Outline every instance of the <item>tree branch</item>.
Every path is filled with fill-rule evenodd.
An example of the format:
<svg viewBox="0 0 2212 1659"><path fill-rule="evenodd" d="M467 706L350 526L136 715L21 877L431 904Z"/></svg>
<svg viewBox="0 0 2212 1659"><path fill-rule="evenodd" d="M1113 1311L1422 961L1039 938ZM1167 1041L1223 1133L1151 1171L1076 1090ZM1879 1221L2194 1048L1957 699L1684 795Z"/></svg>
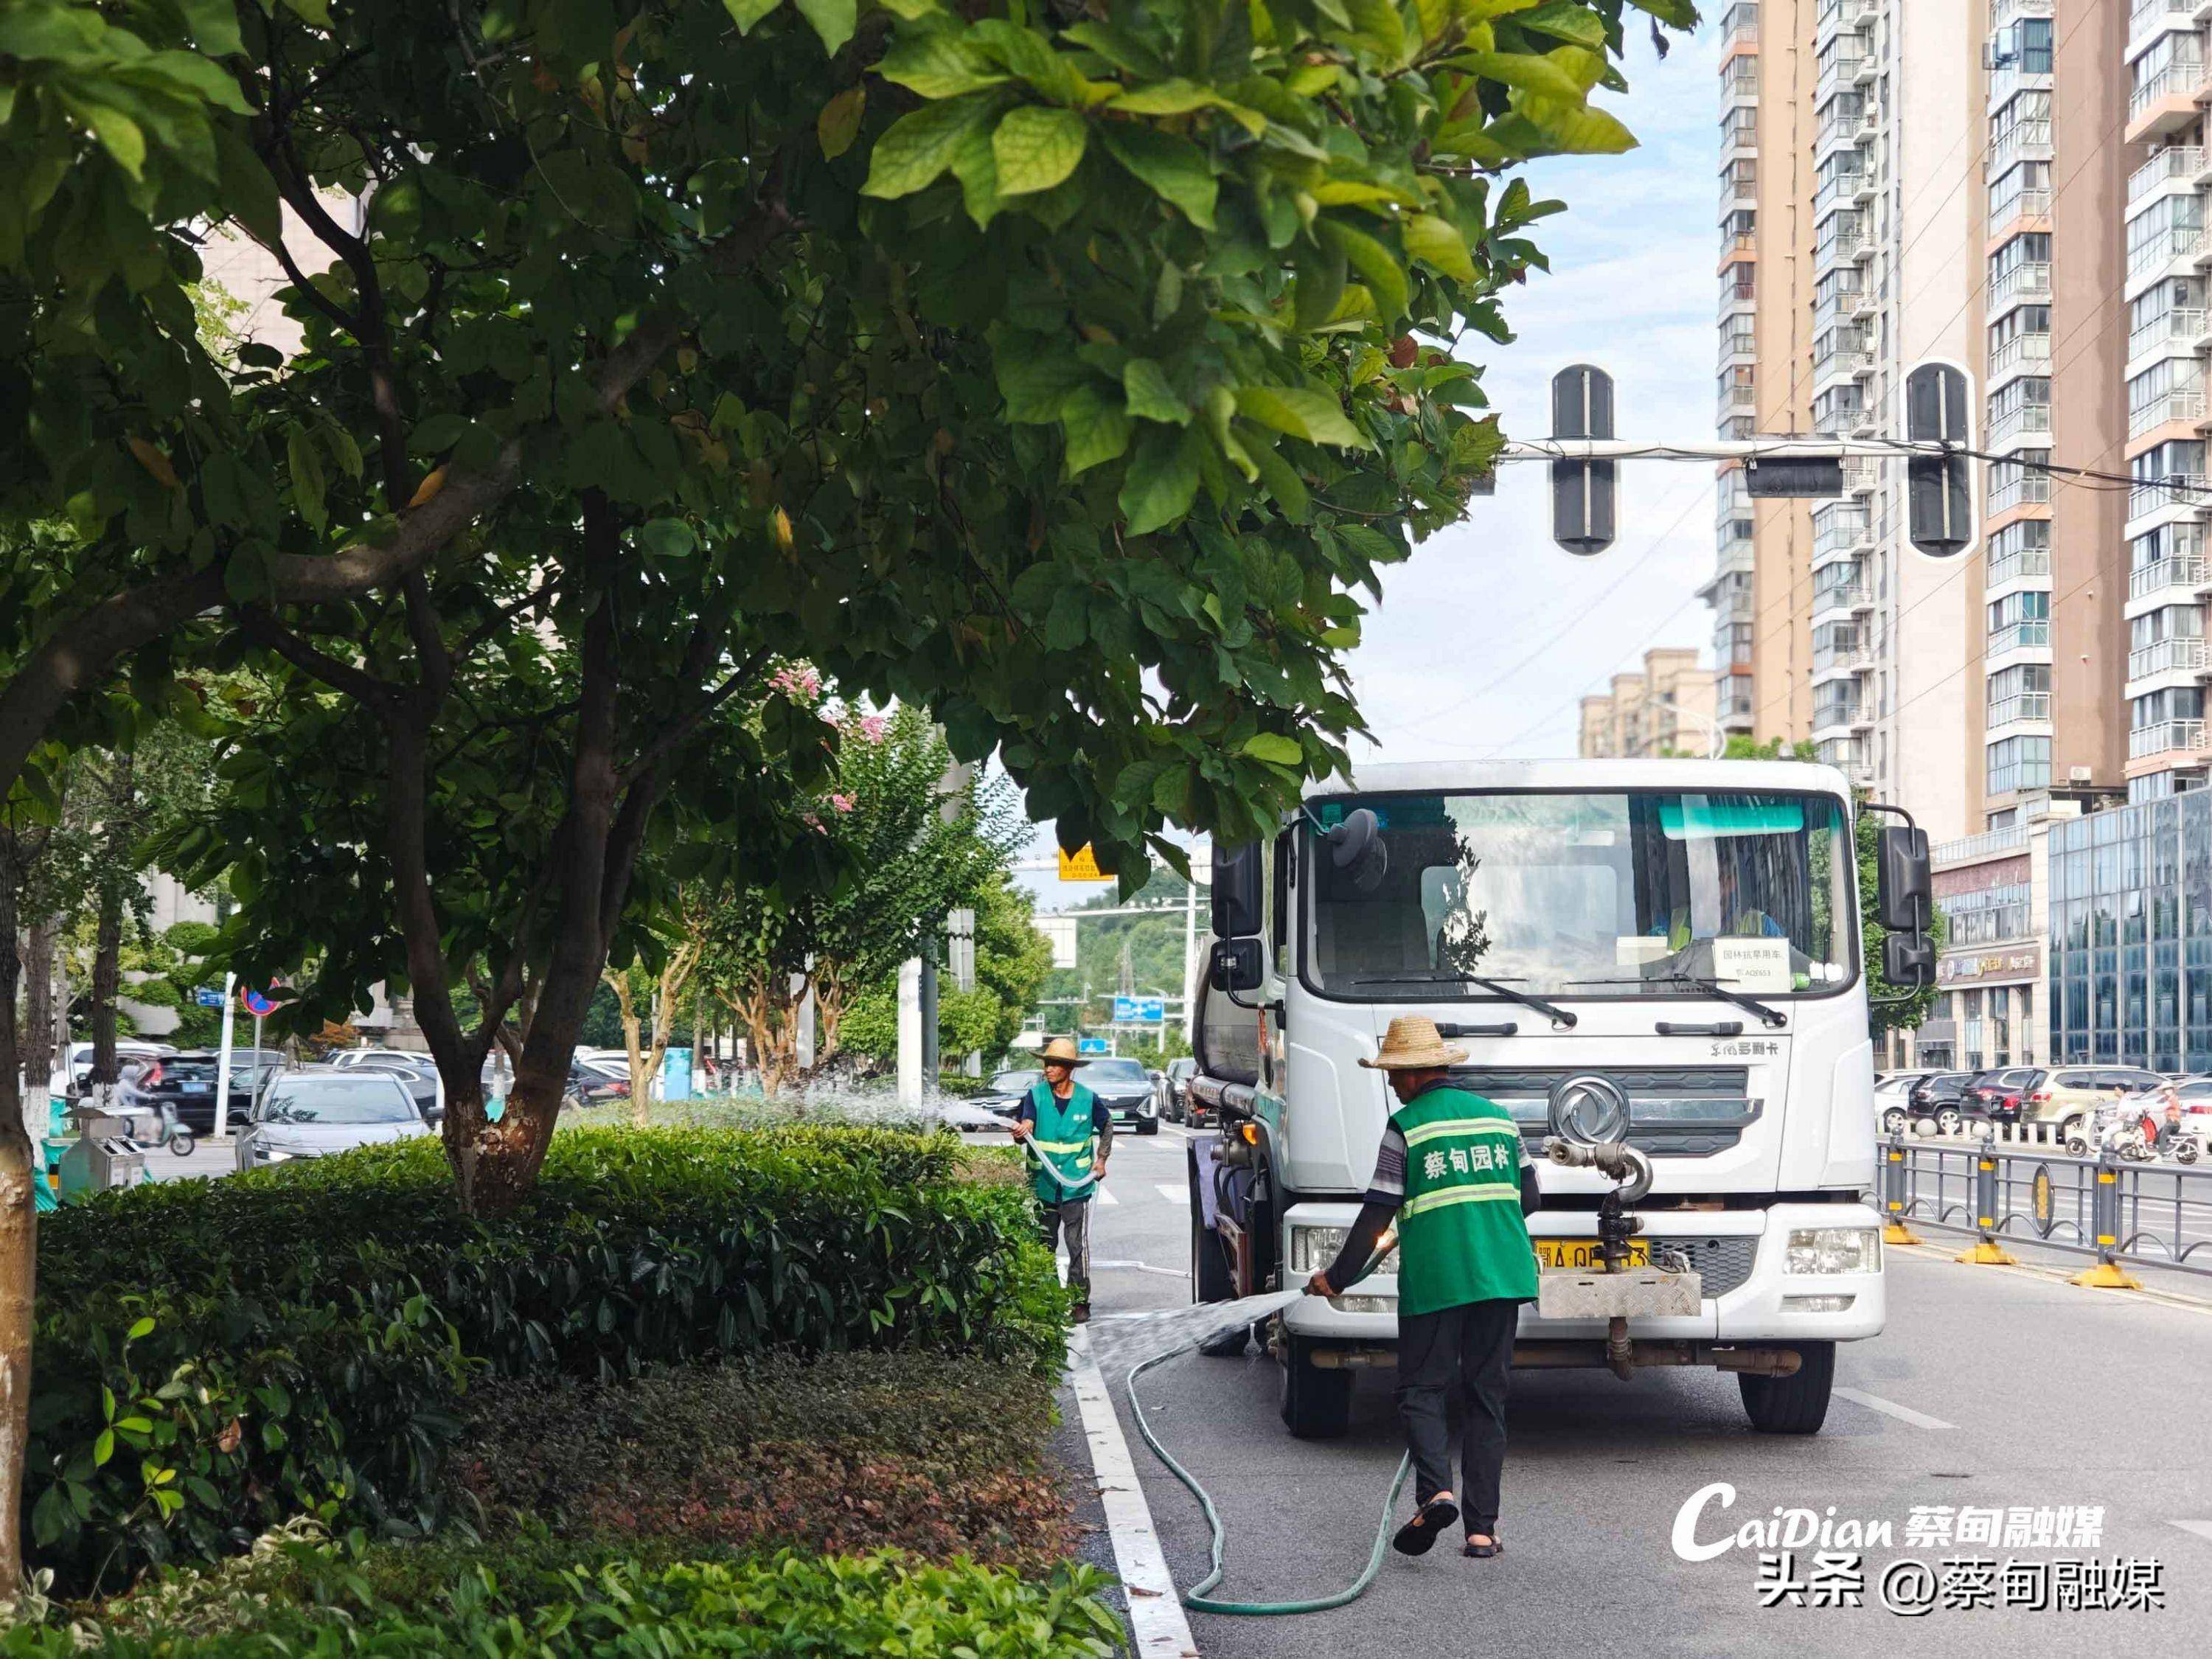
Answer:
<svg viewBox="0 0 2212 1659"><path fill-rule="evenodd" d="M251 641L275 652L312 677L346 694L378 713L388 713L404 694L402 688L382 680L360 668L339 661L279 625L259 606L249 606L238 612L239 630Z"/></svg>

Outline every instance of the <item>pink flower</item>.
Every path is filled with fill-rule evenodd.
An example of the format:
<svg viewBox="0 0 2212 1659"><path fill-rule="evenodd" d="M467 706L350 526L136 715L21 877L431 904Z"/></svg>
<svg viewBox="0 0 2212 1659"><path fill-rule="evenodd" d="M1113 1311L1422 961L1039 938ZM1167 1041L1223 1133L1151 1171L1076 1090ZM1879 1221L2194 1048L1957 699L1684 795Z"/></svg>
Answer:
<svg viewBox="0 0 2212 1659"><path fill-rule="evenodd" d="M848 814L854 810L855 801L852 795L842 793L833 793L830 798L832 805L840 814Z"/></svg>
<svg viewBox="0 0 2212 1659"><path fill-rule="evenodd" d="M888 718L878 714L861 717L858 723L859 734L869 744L880 744L887 735Z"/></svg>
<svg viewBox="0 0 2212 1659"><path fill-rule="evenodd" d="M819 672L810 665L802 663L787 665L771 677L770 687L791 701L811 702L820 695L822 683Z"/></svg>

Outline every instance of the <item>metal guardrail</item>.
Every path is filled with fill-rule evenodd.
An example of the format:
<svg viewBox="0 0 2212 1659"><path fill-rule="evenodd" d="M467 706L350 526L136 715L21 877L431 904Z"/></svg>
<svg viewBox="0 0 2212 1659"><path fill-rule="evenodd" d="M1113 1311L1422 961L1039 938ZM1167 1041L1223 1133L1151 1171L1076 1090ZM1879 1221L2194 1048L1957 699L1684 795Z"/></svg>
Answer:
<svg viewBox="0 0 2212 1659"><path fill-rule="evenodd" d="M2052 1125L2033 1125L2012 1139L1892 1137L1883 1143L1880 1198L1885 1214L1893 1222L1911 1221L1975 1235L1980 1249L1998 1250L2005 1238L2094 1257L2101 1269L2117 1273L2120 1264L2212 1275L2212 1166L2070 1155L2063 1149Z"/></svg>

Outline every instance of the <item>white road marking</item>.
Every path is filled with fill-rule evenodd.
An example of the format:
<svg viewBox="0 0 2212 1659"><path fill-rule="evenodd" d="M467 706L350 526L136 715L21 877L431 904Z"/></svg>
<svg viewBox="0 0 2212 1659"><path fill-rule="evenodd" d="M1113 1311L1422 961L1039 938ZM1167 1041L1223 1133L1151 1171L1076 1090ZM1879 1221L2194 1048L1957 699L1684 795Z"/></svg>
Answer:
<svg viewBox="0 0 2212 1659"><path fill-rule="evenodd" d="M2173 1520L2169 1522L2179 1528L2209 1541L2212 1541L2212 1521L2197 1520Z"/></svg>
<svg viewBox="0 0 2212 1659"><path fill-rule="evenodd" d="M1188 1186L1177 1183L1156 1183L1155 1189L1164 1200L1176 1204L1187 1204L1188 1196Z"/></svg>
<svg viewBox="0 0 2212 1659"><path fill-rule="evenodd" d="M1095 1191L1095 1201L1103 1206L1117 1206L1120 1201L1112 1192L1101 1186Z"/></svg>
<svg viewBox="0 0 2212 1659"><path fill-rule="evenodd" d="M1127 1590L1127 1614L1138 1655L1146 1659L1196 1659L1196 1646L1167 1565L1103 1377L1091 1355L1088 1330L1078 1326L1070 1334L1069 1369L1121 1581Z"/></svg>
<svg viewBox="0 0 2212 1659"><path fill-rule="evenodd" d="M1880 1397L1855 1389L1838 1386L1832 1390L1835 1395L1918 1427L1933 1430L1950 1430L1956 1425Z"/></svg>
<svg viewBox="0 0 2212 1659"><path fill-rule="evenodd" d="M1136 1260L1111 1260L1099 1259L1092 1261L1095 1269L1115 1269L1137 1271L1182 1279L1188 1279L1188 1270L1158 1267Z"/></svg>

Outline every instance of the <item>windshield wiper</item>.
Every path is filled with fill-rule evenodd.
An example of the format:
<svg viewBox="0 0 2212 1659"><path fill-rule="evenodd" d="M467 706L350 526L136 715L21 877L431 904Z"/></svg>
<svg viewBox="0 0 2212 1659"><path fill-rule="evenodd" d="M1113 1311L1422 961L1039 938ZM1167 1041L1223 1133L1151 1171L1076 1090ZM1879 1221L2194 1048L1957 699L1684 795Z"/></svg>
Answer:
<svg viewBox="0 0 2212 1659"><path fill-rule="evenodd" d="M1779 1029L1787 1025L1787 1017L1778 1010L1747 995L1730 990L1715 979L1680 973L1577 981L1569 983L1589 985L1675 985L1689 987L1754 1014L1769 1028Z"/></svg>
<svg viewBox="0 0 2212 1659"><path fill-rule="evenodd" d="M1362 976L1352 981L1356 985L1379 983L1468 983L1547 1015L1555 1022L1571 1030L1578 1022L1578 1015L1535 995L1513 988L1508 982L1472 975L1453 972L1425 971L1391 975Z"/></svg>

